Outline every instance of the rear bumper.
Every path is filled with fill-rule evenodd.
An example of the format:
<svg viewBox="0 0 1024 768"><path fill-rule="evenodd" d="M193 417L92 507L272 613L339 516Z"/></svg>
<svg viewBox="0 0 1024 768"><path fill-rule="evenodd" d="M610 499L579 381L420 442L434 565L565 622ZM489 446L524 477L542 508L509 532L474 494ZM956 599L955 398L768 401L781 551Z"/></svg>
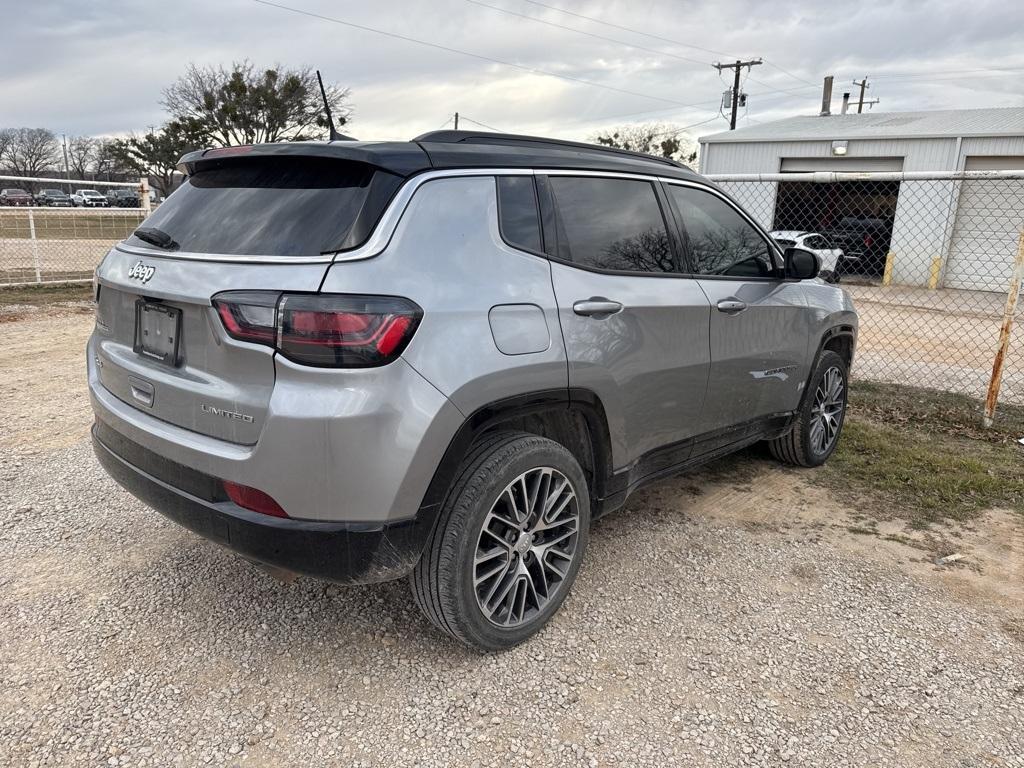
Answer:
<svg viewBox="0 0 1024 768"><path fill-rule="evenodd" d="M406 575L416 564L435 517L426 510L411 520L390 524L323 522L275 518L248 511L228 501L209 501L180 489L137 467L104 441L99 423L92 430L94 451L102 466L113 479L142 501L168 518L188 529L257 562L302 574L341 583L370 583L390 580Z"/></svg>

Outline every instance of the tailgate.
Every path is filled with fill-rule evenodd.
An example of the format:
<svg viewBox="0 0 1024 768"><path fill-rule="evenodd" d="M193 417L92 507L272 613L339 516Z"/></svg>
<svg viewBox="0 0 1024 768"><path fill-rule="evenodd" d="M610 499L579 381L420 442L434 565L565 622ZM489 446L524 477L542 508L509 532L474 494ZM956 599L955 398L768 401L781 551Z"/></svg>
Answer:
<svg viewBox="0 0 1024 768"><path fill-rule="evenodd" d="M211 304L211 296L221 291L239 289L317 291L328 263L271 264L229 263L178 259L133 253L122 246L111 251L97 270L99 293L96 315L96 363L101 384L118 399L159 419L202 434L242 444L256 443L265 420L275 380L274 351L270 347L236 341L228 336Z"/></svg>

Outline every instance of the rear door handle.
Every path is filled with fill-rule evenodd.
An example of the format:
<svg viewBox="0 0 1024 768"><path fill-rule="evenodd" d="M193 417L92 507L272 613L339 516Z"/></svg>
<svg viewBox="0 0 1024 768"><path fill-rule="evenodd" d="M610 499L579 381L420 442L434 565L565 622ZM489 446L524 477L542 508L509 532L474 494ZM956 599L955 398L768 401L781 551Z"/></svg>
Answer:
<svg viewBox="0 0 1024 768"><path fill-rule="evenodd" d="M747 305L745 302L735 299L725 299L717 302L717 309L722 312L728 314L736 314L747 309Z"/></svg>
<svg viewBox="0 0 1024 768"><path fill-rule="evenodd" d="M602 297L592 297L591 299L578 301L573 304L573 310L577 315L584 316L602 317L614 314L619 312L623 309L623 305L616 301L606 299Z"/></svg>

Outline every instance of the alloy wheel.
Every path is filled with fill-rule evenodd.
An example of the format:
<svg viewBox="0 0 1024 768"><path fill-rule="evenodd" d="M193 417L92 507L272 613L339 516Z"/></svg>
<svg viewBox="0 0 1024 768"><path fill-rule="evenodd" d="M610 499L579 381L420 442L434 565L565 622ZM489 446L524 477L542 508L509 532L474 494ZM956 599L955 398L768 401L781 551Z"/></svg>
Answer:
<svg viewBox="0 0 1024 768"><path fill-rule="evenodd" d="M478 539L473 562L473 586L479 609L491 623L504 627L516 627L530 620L550 602L564 585L577 551L580 517L578 498L572 484L564 474L551 467L538 467L524 472L507 485L493 504L484 521Z"/></svg>
<svg viewBox="0 0 1024 768"><path fill-rule="evenodd" d="M810 440L812 449L819 455L825 454L833 445L838 437L843 410L845 406L845 384L842 372L838 367L833 366L826 370L816 390L811 413Z"/></svg>

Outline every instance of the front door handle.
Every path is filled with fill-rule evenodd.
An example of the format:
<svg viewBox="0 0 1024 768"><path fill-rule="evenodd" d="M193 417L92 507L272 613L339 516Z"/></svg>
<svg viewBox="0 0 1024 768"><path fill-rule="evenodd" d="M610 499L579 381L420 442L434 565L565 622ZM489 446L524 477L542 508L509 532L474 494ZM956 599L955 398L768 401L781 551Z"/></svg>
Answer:
<svg viewBox="0 0 1024 768"><path fill-rule="evenodd" d="M582 316L603 317L617 313L623 309L623 305L619 302L601 297L593 297L589 299L578 301L573 304L573 311L578 315Z"/></svg>
<svg viewBox="0 0 1024 768"><path fill-rule="evenodd" d="M722 312L728 314L736 314L747 309L747 305L745 302L735 299L725 299L717 302L717 309Z"/></svg>

